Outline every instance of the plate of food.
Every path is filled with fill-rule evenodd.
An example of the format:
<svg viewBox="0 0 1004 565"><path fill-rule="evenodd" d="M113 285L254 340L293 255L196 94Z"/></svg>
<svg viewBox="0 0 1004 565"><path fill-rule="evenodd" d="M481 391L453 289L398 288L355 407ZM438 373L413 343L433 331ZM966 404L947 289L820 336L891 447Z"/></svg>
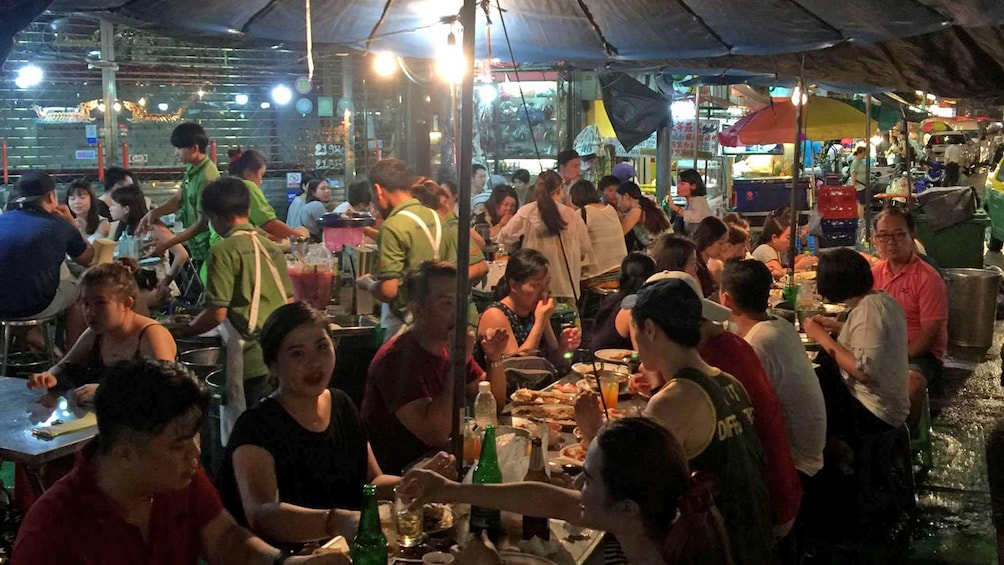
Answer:
<svg viewBox="0 0 1004 565"><path fill-rule="evenodd" d="M574 417L574 407L567 405L557 404L559 405L525 405L513 407L511 414L514 417L524 418L529 420L551 422L557 423L563 427L574 428L576 424Z"/></svg>
<svg viewBox="0 0 1004 565"><path fill-rule="evenodd" d="M549 389L556 392L573 395L577 394L579 390L575 383L563 382L559 382L552 385Z"/></svg>
<svg viewBox="0 0 1004 565"><path fill-rule="evenodd" d="M806 281L815 280L817 275L817 271L804 271L800 272L796 272L794 276L796 281Z"/></svg>
<svg viewBox="0 0 1004 565"><path fill-rule="evenodd" d="M452 508L448 504L434 503L425 503L423 510L423 530L426 534L433 535L440 534L452 530L455 523L455 515Z"/></svg>
<svg viewBox="0 0 1004 565"><path fill-rule="evenodd" d="M560 450L559 454L563 457L571 459L579 463L583 463L588 449L580 443L576 443L565 447Z"/></svg>
<svg viewBox="0 0 1004 565"><path fill-rule="evenodd" d="M517 389L510 397L514 405L550 405L565 404L572 405L574 401L574 395L552 390L538 391L527 389Z"/></svg>
<svg viewBox="0 0 1004 565"><path fill-rule="evenodd" d="M599 362L595 364L595 369L602 372L609 371L617 373L619 380L623 374L623 380L625 383L630 375L628 368L625 365L606 362ZM572 371L584 377L591 377L594 372L594 365L591 363L576 363L571 366Z"/></svg>
<svg viewBox="0 0 1004 565"><path fill-rule="evenodd" d="M544 423L548 431L548 446L549 450L557 450L563 440L561 435L562 427L559 423L545 421ZM525 418L512 417L512 427L516 429L523 430L530 434L531 437L538 437L540 433L540 424Z"/></svg>
<svg viewBox="0 0 1004 565"><path fill-rule="evenodd" d="M597 359L615 364L626 365L637 353L636 351L625 349L602 349L596 351L594 355Z"/></svg>
<svg viewBox="0 0 1004 565"><path fill-rule="evenodd" d="M591 377L581 379L575 383L577 388L582 391L588 391L599 394L599 389L595 378ZM627 379L618 382L619 385L618 394L620 396L630 395L630 391L628 390Z"/></svg>

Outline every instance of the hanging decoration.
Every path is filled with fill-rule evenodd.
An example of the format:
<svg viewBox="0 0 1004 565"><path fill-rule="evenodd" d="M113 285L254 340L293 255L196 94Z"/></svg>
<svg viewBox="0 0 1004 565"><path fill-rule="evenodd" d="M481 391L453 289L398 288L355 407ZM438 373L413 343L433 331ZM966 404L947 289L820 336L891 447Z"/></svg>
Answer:
<svg viewBox="0 0 1004 565"><path fill-rule="evenodd" d="M44 124L58 124L85 123L94 121L94 118L90 116L90 112L97 107L99 100L90 100L92 101L83 102L75 107L43 107L36 105L32 106L37 118L37 123Z"/></svg>
<svg viewBox="0 0 1004 565"><path fill-rule="evenodd" d="M175 123L181 121L181 117L186 108L180 105L174 112L168 113L148 113L143 105L129 101L122 101L122 105L131 113L131 117L126 120L133 123Z"/></svg>
<svg viewBox="0 0 1004 565"><path fill-rule="evenodd" d="M306 36L306 52L307 58L308 80L312 80L314 69L314 64L312 52L312 39L311 6L310 0L305 0Z"/></svg>

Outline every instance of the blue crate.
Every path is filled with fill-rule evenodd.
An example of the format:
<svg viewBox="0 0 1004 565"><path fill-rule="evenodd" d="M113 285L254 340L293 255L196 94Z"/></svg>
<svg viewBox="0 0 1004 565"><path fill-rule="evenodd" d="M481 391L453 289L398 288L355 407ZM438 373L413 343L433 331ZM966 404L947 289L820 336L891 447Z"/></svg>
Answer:
<svg viewBox="0 0 1004 565"><path fill-rule="evenodd" d="M852 238L856 234L858 226L858 221L856 217L853 219L822 219L820 225L823 235L851 234Z"/></svg>
<svg viewBox="0 0 1004 565"><path fill-rule="evenodd" d="M736 208L739 213L756 212L769 212L791 205L791 179L735 179L733 185L733 190L736 201ZM796 195L796 209L801 210L808 210L808 200L809 184L807 179L803 179L799 184Z"/></svg>

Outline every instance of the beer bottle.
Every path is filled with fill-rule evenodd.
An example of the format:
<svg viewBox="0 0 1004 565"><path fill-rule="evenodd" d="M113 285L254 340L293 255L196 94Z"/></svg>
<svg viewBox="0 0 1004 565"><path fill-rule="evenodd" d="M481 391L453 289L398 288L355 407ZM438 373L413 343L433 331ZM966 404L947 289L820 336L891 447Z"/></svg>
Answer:
<svg viewBox="0 0 1004 565"><path fill-rule="evenodd" d="M533 437L531 443L531 450L529 467L523 481L550 483L546 472L541 437ZM535 536L545 540L550 540L549 518L524 515L522 523L522 538L528 540Z"/></svg>
<svg viewBox="0 0 1004 565"><path fill-rule="evenodd" d="M496 450L495 427L490 425L485 427L482 443L480 457L474 468L472 482L476 484L500 484L502 480L501 470L498 464ZM470 530L477 538L481 531L485 531L494 544L498 542L502 532L500 511L496 509L472 506L470 518Z"/></svg>
<svg viewBox="0 0 1004 565"><path fill-rule="evenodd" d="M379 513L376 496L376 487L372 484L366 484L363 488L363 504L361 510L358 530L352 541L351 556L353 565L386 565L388 557L388 543L380 525Z"/></svg>

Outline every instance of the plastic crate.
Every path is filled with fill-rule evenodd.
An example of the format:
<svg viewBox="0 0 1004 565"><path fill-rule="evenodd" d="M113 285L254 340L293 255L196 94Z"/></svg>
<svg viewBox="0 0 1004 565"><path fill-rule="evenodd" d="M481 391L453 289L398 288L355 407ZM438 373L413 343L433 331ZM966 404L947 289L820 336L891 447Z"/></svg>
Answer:
<svg viewBox="0 0 1004 565"><path fill-rule="evenodd" d="M834 233L832 234L825 234L819 238L819 246L821 249L837 247L853 247L856 243L856 233Z"/></svg>
<svg viewBox="0 0 1004 565"><path fill-rule="evenodd" d="M817 192L817 207L821 217L824 219L852 219L857 217L857 202L855 189L851 186L821 186Z"/></svg>
<svg viewBox="0 0 1004 565"><path fill-rule="evenodd" d="M852 219L822 219L820 224L823 236L850 234L852 238L857 233L858 221L856 217Z"/></svg>
<svg viewBox="0 0 1004 565"><path fill-rule="evenodd" d="M736 201L736 208L739 213L760 212L769 212L784 207L791 206L791 179L736 179L733 183L733 190ZM807 210L809 184L807 179L803 179L798 185L796 195L796 209L801 210Z"/></svg>

